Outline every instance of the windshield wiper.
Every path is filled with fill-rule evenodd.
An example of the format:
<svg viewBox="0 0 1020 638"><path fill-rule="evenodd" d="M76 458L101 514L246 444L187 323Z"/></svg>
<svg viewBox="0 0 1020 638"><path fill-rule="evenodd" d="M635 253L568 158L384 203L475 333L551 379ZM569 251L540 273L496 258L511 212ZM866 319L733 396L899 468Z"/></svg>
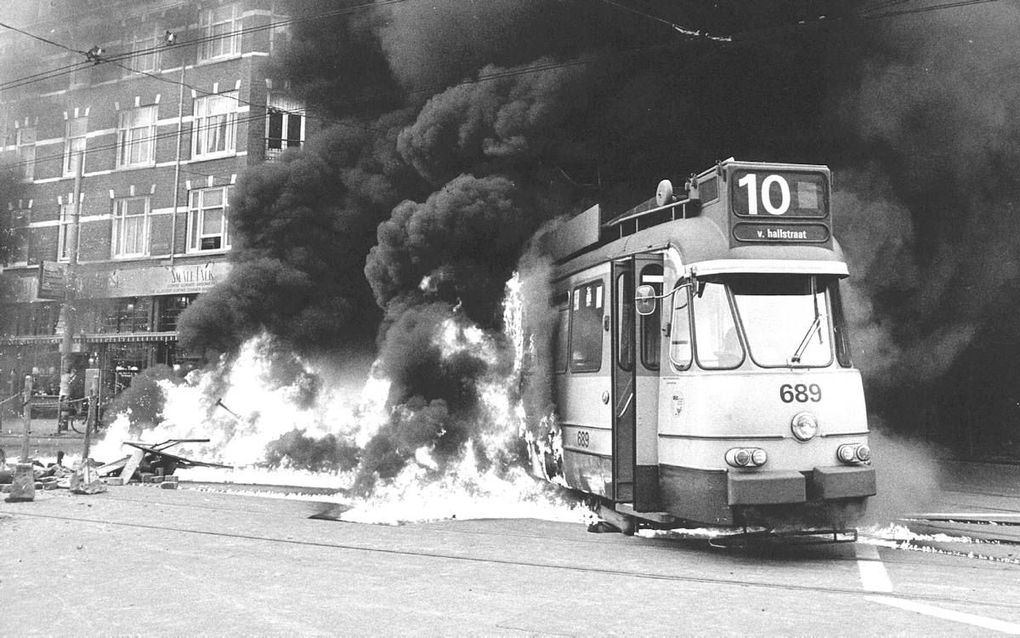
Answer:
<svg viewBox="0 0 1020 638"><path fill-rule="evenodd" d="M821 332L820 334L822 316L819 309L817 294L816 278L812 276L810 282L811 293L814 307L814 318L812 322L791 359L791 364L799 364L804 353L814 333L817 331L821 342Z"/></svg>

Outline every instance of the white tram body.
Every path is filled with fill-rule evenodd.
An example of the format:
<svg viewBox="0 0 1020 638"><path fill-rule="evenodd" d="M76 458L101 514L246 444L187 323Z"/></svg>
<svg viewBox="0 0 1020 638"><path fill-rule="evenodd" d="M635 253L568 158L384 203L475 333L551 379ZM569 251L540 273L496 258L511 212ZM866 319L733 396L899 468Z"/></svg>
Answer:
<svg viewBox="0 0 1020 638"><path fill-rule="evenodd" d="M743 162L730 159L690 179L681 199L664 180L655 198L604 222L597 206L575 217L545 238L547 249L557 259L551 281L557 321L552 341L556 412L562 457L556 461L568 486L595 496L624 518L664 525L764 526L772 530L844 529L862 514L866 499L877 491L868 445L868 426L860 372L852 366L838 283L849 274L841 250L831 234L830 171L824 166Z"/></svg>

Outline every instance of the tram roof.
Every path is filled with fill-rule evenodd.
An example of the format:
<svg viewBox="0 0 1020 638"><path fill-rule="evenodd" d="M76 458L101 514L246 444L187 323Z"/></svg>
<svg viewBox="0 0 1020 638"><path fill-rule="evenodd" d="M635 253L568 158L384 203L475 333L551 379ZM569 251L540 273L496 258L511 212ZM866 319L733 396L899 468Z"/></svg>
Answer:
<svg viewBox="0 0 1020 638"><path fill-rule="evenodd" d="M701 275L740 273L784 273L848 275L848 269L839 243L833 240L833 247L793 245L781 246L753 245L730 247L725 230L709 215L662 223L615 240L558 264L556 268L556 278L568 276L606 262L644 253L654 253L673 248L679 253L685 270L689 272L693 268Z"/></svg>
<svg viewBox="0 0 1020 638"><path fill-rule="evenodd" d="M561 256L556 269L557 279L603 263L635 255L676 249L686 272L693 270L703 275L737 273L785 273L849 275L841 247L831 235L830 187L831 177L828 167L820 165L765 163L738 161L730 158L692 178L684 187L689 199L673 197L672 184L662 181L667 191L603 223L598 205L579 214L553 233L550 242L551 254ZM757 211L730 201L760 178L764 189L769 182L781 182L786 194L782 211L759 217ZM790 193L795 191L799 209L793 210ZM609 239L606 234L619 231L621 238ZM658 221L651 216L666 214L667 221ZM776 219L790 208L788 218Z"/></svg>

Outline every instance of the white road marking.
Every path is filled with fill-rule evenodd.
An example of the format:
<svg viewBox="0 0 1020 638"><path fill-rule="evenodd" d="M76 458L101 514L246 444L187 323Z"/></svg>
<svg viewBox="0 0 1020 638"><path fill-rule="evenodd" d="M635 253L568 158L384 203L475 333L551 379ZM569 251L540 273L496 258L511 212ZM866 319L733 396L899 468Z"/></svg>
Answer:
<svg viewBox="0 0 1020 638"><path fill-rule="evenodd" d="M883 563L882 563L876 546L856 543L855 549L862 585L865 591L872 592L891 593L893 588Z"/></svg>
<svg viewBox="0 0 1020 638"><path fill-rule="evenodd" d="M1020 625L967 613L954 611L913 601L883 596L866 596L866 600L921 614L935 617L951 621L975 626L1012 635L1020 635Z"/></svg>
<svg viewBox="0 0 1020 638"><path fill-rule="evenodd" d="M942 608L914 601L887 596L877 596L873 595L864 597L869 601L916 613L1013 635L1020 635L1020 624L1013 623L962 612ZM857 543L855 549L863 589L868 592L883 593L892 593L893 589L891 581L881 560L876 546Z"/></svg>

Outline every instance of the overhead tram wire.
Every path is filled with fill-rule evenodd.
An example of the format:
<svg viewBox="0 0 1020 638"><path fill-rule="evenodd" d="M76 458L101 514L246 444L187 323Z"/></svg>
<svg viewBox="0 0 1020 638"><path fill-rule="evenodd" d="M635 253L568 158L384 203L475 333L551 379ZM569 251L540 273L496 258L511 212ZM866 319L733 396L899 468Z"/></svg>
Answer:
<svg viewBox="0 0 1020 638"><path fill-rule="evenodd" d="M811 26L833 24L850 20L872 21L922 13L996 2L1000 0L960 0L933 5L894 10L883 10L907 3L913 0L886 0L870 7L865 7L859 12L852 15L829 16L818 16L817 18L788 24L749 30L725 35L713 35L703 31L683 27L666 19L634 8L615 0L599 0L601 2L666 25L684 35L693 38L697 37L714 41L727 46L745 44L755 44L786 35L792 31ZM759 33L766 37L748 37Z"/></svg>
<svg viewBox="0 0 1020 638"><path fill-rule="evenodd" d="M599 61L605 54L588 58L513 69L468 80L450 86L426 88L408 91L408 95L433 92L454 86L462 86L560 68L589 64ZM757 43L781 35L778 31L785 31L823 22L824 17L818 20L736 33L731 36L713 36L716 41L730 45ZM971 5L998 2L998 0L962 0L957 2L873 15L857 15L852 17L859 19L875 20L907 14L941 10ZM357 9L403 3L409 0L390 0L377 4L364 4L334 12L330 12L249 28L255 30L274 28L280 25L343 13L350 13ZM351 122L302 113L308 119L381 133L385 131ZM145 75L160 81L180 86L181 82L119 65L131 72ZM167 48L163 46L120 55L117 60L146 55ZM668 46L660 44L632 48L613 53L628 53L639 52ZM65 45L26 33L30 36L66 50L86 54ZM115 61L107 56L95 62L84 62L83 67ZM653 15L636 12L640 15L674 26L679 26ZM268 105L253 103L237 98L238 102L259 108L269 108ZM216 95L185 83L184 87L208 95ZM627 10L631 9L613 0L600 0ZM769 33L772 37L746 38L755 33ZM202 39L210 40L222 37L233 37L230 33ZM829 23L846 20L846 16L825 21ZM169 46L194 45L196 40ZM0 25L20 31L1 22ZM0 85L1 89L8 85ZM897 0L902 3L907 0Z"/></svg>
<svg viewBox="0 0 1020 638"><path fill-rule="evenodd" d="M999 2L1001 0L959 0L959 1L933 5L898 10L875 14L867 14L860 17L864 20L871 20L909 15L974 5Z"/></svg>
<svg viewBox="0 0 1020 638"><path fill-rule="evenodd" d="M83 61L40 72L14 80L8 82L0 85L0 91L7 90L29 85L38 82L42 82L83 71L95 66L95 62Z"/></svg>
<svg viewBox="0 0 1020 638"><path fill-rule="evenodd" d="M29 37L66 50L73 53L78 53L82 55L87 55L87 52L75 49L61 43L59 43L26 31L17 27L1 22L0 21L0 26L22 34Z"/></svg>
<svg viewBox="0 0 1020 638"><path fill-rule="evenodd" d="M159 81L190 89L195 92L207 96L218 95L220 94L201 89L188 83L163 77L150 72L133 69L118 61L101 57L97 57L95 63L100 64L105 62L113 64L132 73L137 73ZM0 26L5 27L65 50L88 56L88 52L76 50L64 44L40 37L4 23L0 22ZM311 115L305 113L301 115L313 120L381 133L386 132L367 126L361 126L345 121ZM236 102L261 109L270 109L269 105L252 102L235 97ZM388 4L409 1L407 0L389 0ZM358 7L365 7L370 5L358 5ZM226 35L216 37L227 37Z"/></svg>
<svg viewBox="0 0 1020 638"><path fill-rule="evenodd" d="M131 72L141 74L159 81L190 89L205 96L215 96L224 94L204 90L182 81L159 76L149 72L133 69L119 62L112 63ZM387 132L372 127L357 125L346 121L300 113L305 118L321 122L380 133ZM260 109L268 110L272 108L279 112L292 113L283 109L271 107L267 104L250 102L239 97L232 97L237 103Z"/></svg>
<svg viewBox="0 0 1020 638"><path fill-rule="evenodd" d="M62 152L41 156L37 156L31 160L23 160L6 164L4 168L21 168L28 165L57 160L62 160L66 153ZM86 151L87 155L92 153L108 151L114 151L122 145L119 141L95 146L89 146ZM174 129L145 138L145 141L155 142L159 140L176 138L178 132ZM260 120L265 116L261 112L241 118L235 118L235 124L242 124ZM192 133L215 129L220 126L218 122L191 128Z"/></svg>
<svg viewBox="0 0 1020 638"><path fill-rule="evenodd" d="M861 11L864 14L876 11L881 10L915 1L916 0L879 0L879 1L867 6L863 7Z"/></svg>
<svg viewBox="0 0 1020 638"><path fill-rule="evenodd" d="M106 62L112 62L151 55L160 52L201 44L220 39L230 38L291 25L298 23L318 20L325 18L354 13L360 10L382 7L416 0L383 0L379 2L361 4L311 15L296 17L269 23L236 29L228 32L181 41L171 44L160 44L143 49L111 55L107 55L98 61L87 60L78 64L61 67L67 74ZM14 88L59 76L53 75L37 80L34 76L50 74L51 70L12 80L0 84L0 91L10 88ZM78 54L87 55L87 52L74 49L63 44L51 41L31 33L1 22L0 25L33 38Z"/></svg>
<svg viewBox="0 0 1020 638"><path fill-rule="evenodd" d="M686 36L693 38L703 38L711 41L722 42L728 42L732 41L731 36L721 36L708 33L701 30L683 26L661 17L637 9L624 4L615 0L599 0L603 3L617 8L661 23Z"/></svg>
<svg viewBox="0 0 1020 638"><path fill-rule="evenodd" d="M214 40L267 30L302 22L351 13L361 10L380 7L418 0L385 0L375 3L367 3L341 9L238 29L226 33L203 37L168 45L164 44L129 52L107 56L97 61L87 61L35 74L0 84L0 91L54 78L86 69L97 64L147 56L158 52L186 46L192 46ZM789 25L746 31L730 35L718 36L679 25L663 18L633 8L614 0L599 0L607 4L667 25L685 36L735 44L752 34L773 32L826 22L831 23L846 20L848 17L820 18ZM887 0L865 8L852 18L872 20L993 2L1000 0L965 0L937 5L879 13L872 12L912 1L908 0ZM83 55L87 53L50 40L4 23L0 25L49 44ZM753 42L759 42L766 38L755 38ZM179 3L173 6L180 6L188 3Z"/></svg>

